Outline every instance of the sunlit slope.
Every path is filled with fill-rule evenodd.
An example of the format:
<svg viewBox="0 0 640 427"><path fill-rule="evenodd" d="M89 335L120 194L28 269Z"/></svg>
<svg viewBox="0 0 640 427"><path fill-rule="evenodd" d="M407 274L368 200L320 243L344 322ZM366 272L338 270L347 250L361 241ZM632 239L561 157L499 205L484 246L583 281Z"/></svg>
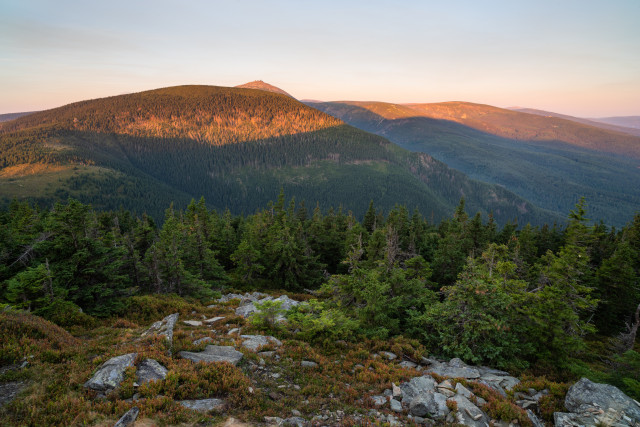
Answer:
<svg viewBox="0 0 640 427"><path fill-rule="evenodd" d="M362 215L372 199L379 208L387 210L397 203L405 204L437 219L450 215L461 197L465 197L470 211L493 212L499 222L515 219L537 223L556 218L500 187L476 182L427 155L407 152L383 138L352 127L337 119L284 95L260 90L206 86L181 86L81 102L27 116L4 124L0 129L0 167L5 170L47 170L49 186L41 193L31 188L36 180L23 180L24 194L48 203L70 195L101 208L117 209L121 205L138 212L147 211L160 217L159 207L173 200L180 204L190 198L204 196L211 207L249 213L276 197L281 188L289 195L313 207L317 201ZM69 177L69 169L88 167L86 173L83 169ZM16 193L2 192L4 203ZM58 178L50 166L62 167Z"/></svg>

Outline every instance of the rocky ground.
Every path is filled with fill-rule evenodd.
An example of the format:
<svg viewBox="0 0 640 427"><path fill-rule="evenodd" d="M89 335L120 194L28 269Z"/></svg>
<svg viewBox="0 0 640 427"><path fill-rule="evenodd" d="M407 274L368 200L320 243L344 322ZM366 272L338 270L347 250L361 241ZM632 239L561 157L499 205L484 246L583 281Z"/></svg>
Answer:
<svg viewBox="0 0 640 427"><path fill-rule="evenodd" d="M256 305L266 301L278 301L285 310L300 303L286 296L275 298L259 293L226 295L202 313L195 310L185 315L175 313L160 319L142 331L134 330L128 335L129 343L120 347L134 350L103 359L81 385L87 396L95 402L110 401L125 409L114 425L119 426L149 425L149 403L172 395L171 403L207 416L218 415L209 422L221 422L227 425L284 425L305 426L362 425L433 425L456 424L476 427L521 425L592 426L640 426L640 405L613 386L594 383L585 378L570 386L559 411L550 410L550 403L559 394L544 382L518 379L506 372L486 367L468 365L459 359L445 361L422 356L398 342L365 346L336 341L325 352L294 339L264 335L243 320L260 309ZM7 405L29 386L25 381L11 381L0 384L0 405ZM26 362L5 368L18 371L27 367ZM185 377L179 370L196 369L193 377ZM215 394L200 389L214 383L217 387ZM199 375L207 377L207 383L200 383ZM279 315L276 322L285 321ZM245 424L235 419L244 418Z"/></svg>

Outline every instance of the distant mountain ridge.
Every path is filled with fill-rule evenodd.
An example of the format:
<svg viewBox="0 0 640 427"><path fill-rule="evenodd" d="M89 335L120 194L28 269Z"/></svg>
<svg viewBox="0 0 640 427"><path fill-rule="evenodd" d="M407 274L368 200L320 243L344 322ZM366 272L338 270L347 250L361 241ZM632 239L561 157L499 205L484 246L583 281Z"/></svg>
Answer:
<svg viewBox="0 0 640 427"><path fill-rule="evenodd" d="M267 83L261 80L257 80L251 82L236 86L234 87L239 88L254 89L266 91L285 95L294 98L294 97L285 91L277 87Z"/></svg>
<svg viewBox="0 0 640 427"><path fill-rule="evenodd" d="M630 135L555 117L546 117L479 104L452 102L433 104L395 104L379 102L362 102L342 101L338 102L314 103L310 105L361 129L378 134L412 151L427 153L475 179L500 185L543 208L560 213L569 211L582 195L586 197L591 219L602 220L612 225L624 225L640 207L640 138Z"/></svg>
<svg viewBox="0 0 640 427"><path fill-rule="evenodd" d="M31 114L32 114L36 111L32 112L22 112L14 113L0 114L0 123L12 120Z"/></svg>
<svg viewBox="0 0 640 427"><path fill-rule="evenodd" d="M640 128L627 127L606 122L604 119L589 119L576 117L547 111L528 108L508 108L511 110L531 114L549 117L555 117L580 123L590 126L597 127L617 132L624 133L636 136L640 136Z"/></svg>
<svg viewBox="0 0 640 427"><path fill-rule="evenodd" d="M8 203L12 197L30 197L46 205L72 196L101 209L117 209L121 206L137 212L146 211L159 218L172 200L183 206L192 198L204 196L211 208L228 209L235 213L250 213L276 199L281 187L287 196L306 201L310 208L315 205L341 207L361 217L372 199L377 208L389 211L396 203L419 208L425 216L438 220L450 216L461 197L465 197L469 212L493 213L498 224L515 219L536 224L558 220L562 217L540 209L501 187L474 181L425 154L411 153L380 137L349 126L342 121L288 97L262 90L208 86L179 86L80 102L34 114L0 125L0 203Z"/></svg>
<svg viewBox="0 0 640 427"><path fill-rule="evenodd" d="M611 124L619 126L627 127L635 129L640 129L640 116L621 116L617 117L592 118L591 120L598 122Z"/></svg>

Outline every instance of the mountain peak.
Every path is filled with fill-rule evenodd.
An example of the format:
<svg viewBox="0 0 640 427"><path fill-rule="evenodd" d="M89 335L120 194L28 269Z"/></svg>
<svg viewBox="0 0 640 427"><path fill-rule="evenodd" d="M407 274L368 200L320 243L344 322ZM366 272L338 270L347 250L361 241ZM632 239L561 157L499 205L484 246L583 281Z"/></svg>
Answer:
<svg viewBox="0 0 640 427"><path fill-rule="evenodd" d="M285 91L277 87L267 83L261 80L257 80L251 82L236 86L236 88L254 89L261 90L281 94L294 98L294 97Z"/></svg>

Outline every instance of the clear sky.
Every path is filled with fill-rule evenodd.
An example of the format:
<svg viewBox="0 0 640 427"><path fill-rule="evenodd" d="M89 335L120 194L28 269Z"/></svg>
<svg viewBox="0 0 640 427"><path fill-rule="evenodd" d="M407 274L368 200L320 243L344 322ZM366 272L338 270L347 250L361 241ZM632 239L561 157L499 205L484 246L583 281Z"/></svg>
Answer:
<svg viewBox="0 0 640 427"><path fill-rule="evenodd" d="M587 117L619 115L640 115L640 0L446 0L432 1L324 0L320 1L214 0L206 1L78 0L0 0L0 113L36 110L63 105L74 101L181 84L204 84L232 86L259 79L280 87L300 99L341 100L375 100L397 102L471 101L500 106L522 106Z"/></svg>

